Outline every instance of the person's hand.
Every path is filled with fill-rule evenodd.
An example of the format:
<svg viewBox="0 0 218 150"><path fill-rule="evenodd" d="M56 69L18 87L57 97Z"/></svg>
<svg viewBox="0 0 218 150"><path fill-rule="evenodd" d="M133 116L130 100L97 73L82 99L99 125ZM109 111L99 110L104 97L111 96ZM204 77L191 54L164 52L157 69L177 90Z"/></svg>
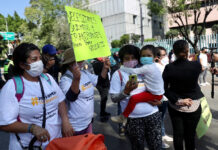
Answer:
<svg viewBox="0 0 218 150"><path fill-rule="evenodd" d="M35 137L36 135L37 140L41 142L51 141L50 140L50 136L49 132L45 129L41 127L36 125L32 125L32 129L31 132Z"/></svg>
<svg viewBox="0 0 218 150"><path fill-rule="evenodd" d="M73 80L79 81L81 76L80 69L81 68L77 65L75 64L72 66L70 66L70 71L72 72L73 76Z"/></svg>
<svg viewBox="0 0 218 150"><path fill-rule="evenodd" d="M131 91L132 91L138 87L138 82L128 81L126 84L124 91L125 94L129 95Z"/></svg>
<svg viewBox="0 0 218 150"><path fill-rule="evenodd" d="M176 105L183 106L188 106L189 107L193 104L192 99L188 98L184 99L182 99L177 102Z"/></svg>
<svg viewBox="0 0 218 150"><path fill-rule="evenodd" d="M218 74L218 68L213 67L215 68L210 68L210 72L213 74Z"/></svg>
<svg viewBox="0 0 218 150"><path fill-rule="evenodd" d="M157 100L153 100L155 101L148 101L147 103L151 104L153 106L160 106L161 105L161 101Z"/></svg>
<svg viewBox="0 0 218 150"><path fill-rule="evenodd" d="M109 69L111 64L109 58L104 58L103 60L104 64L103 68L104 66L104 69Z"/></svg>
<svg viewBox="0 0 218 150"><path fill-rule="evenodd" d="M62 133L63 137L68 137L73 136L74 131L72 127L72 126L69 121L63 121L62 124Z"/></svg>

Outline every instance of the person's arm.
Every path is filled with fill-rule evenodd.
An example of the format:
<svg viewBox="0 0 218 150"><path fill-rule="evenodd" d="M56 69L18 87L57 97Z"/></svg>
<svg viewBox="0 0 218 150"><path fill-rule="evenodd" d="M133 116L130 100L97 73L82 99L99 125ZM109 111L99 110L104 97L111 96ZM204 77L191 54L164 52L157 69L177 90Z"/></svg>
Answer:
<svg viewBox="0 0 218 150"><path fill-rule="evenodd" d="M169 80L170 81L169 75L168 66L166 66L163 73L164 87L165 93L164 94L168 99L170 102L175 103L178 101L179 97L176 93L171 91L169 88L169 82L170 84Z"/></svg>
<svg viewBox="0 0 218 150"><path fill-rule="evenodd" d="M67 112L67 109L65 101L61 101L63 102L59 103L58 107L58 111L62 120L62 132L64 137L68 137L73 136L73 132L74 132L71 124L70 124Z"/></svg>
<svg viewBox="0 0 218 150"><path fill-rule="evenodd" d="M132 74L146 74L144 73L148 72L148 67L145 65L139 68L129 68L122 66L120 67L120 71L121 70L127 73Z"/></svg>
<svg viewBox="0 0 218 150"><path fill-rule="evenodd" d="M96 85L104 88L105 87L106 88L110 86L110 83L108 75L108 71L110 67L110 62L108 58L107 57L104 61L104 63L101 74L98 76L97 83Z"/></svg>
<svg viewBox="0 0 218 150"><path fill-rule="evenodd" d="M129 81L126 83L126 85L124 89L121 93L116 94L112 94L111 92L110 96L111 94L111 98L114 103L119 102L126 98L127 97L129 97L131 91L132 91L138 87L138 83L133 82Z"/></svg>
<svg viewBox="0 0 218 150"><path fill-rule="evenodd" d="M72 83L67 93L66 92L66 96L67 100L71 101L75 101L77 99L80 92L79 88L80 80L81 75L79 66L74 65L70 70L73 74L73 78Z"/></svg>
<svg viewBox="0 0 218 150"><path fill-rule="evenodd" d="M213 60L216 62L218 62L218 54L213 54Z"/></svg>
<svg viewBox="0 0 218 150"><path fill-rule="evenodd" d="M46 129L42 128L41 127L34 124L28 124L16 121L16 122L13 123L8 125L4 125L0 126L0 130L7 131L5 132L21 133L31 133L35 136L36 136L38 141L43 142L47 142L45 141L50 140L50 135L48 131ZM45 138L42 138L43 137Z"/></svg>

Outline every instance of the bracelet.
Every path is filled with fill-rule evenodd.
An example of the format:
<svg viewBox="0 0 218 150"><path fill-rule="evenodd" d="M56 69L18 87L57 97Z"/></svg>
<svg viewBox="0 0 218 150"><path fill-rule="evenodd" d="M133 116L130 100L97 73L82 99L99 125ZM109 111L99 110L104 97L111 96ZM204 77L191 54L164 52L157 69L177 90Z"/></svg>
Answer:
<svg viewBox="0 0 218 150"><path fill-rule="evenodd" d="M33 125L34 124L29 124L28 129L28 133L31 133L31 129Z"/></svg>

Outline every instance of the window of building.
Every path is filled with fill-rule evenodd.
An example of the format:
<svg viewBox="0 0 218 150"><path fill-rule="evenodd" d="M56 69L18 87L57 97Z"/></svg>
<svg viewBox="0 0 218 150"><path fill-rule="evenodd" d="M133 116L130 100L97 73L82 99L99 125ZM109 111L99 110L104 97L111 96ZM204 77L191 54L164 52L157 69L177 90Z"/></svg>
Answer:
<svg viewBox="0 0 218 150"><path fill-rule="evenodd" d="M159 22L159 28L162 29L162 22Z"/></svg>
<svg viewBox="0 0 218 150"><path fill-rule="evenodd" d="M135 15L133 15L133 24L136 24L136 20L137 16Z"/></svg>

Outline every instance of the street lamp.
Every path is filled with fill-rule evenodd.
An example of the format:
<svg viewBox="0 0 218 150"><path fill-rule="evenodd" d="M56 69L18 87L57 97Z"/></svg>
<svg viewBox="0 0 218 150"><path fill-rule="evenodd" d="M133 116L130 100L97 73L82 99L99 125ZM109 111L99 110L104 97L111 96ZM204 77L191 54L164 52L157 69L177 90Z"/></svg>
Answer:
<svg viewBox="0 0 218 150"><path fill-rule="evenodd" d="M141 31L141 47L143 45L144 41L143 28L143 22L142 9L142 4L141 0L139 0L140 13L140 17Z"/></svg>

